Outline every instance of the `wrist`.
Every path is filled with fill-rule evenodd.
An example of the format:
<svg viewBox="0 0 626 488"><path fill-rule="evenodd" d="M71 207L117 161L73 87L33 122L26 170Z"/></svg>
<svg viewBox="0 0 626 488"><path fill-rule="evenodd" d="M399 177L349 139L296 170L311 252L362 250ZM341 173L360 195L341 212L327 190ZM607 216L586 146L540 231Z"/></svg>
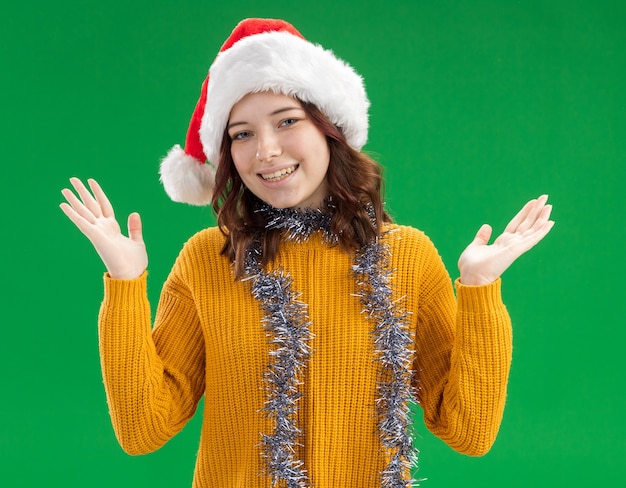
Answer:
<svg viewBox="0 0 626 488"><path fill-rule="evenodd" d="M144 274L146 270L144 268L140 273L130 271L126 272L122 272L116 271L112 272L107 270L107 274L110 279L117 280L122 280L127 281L134 280L140 278Z"/></svg>
<svg viewBox="0 0 626 488"><path fill-rule="evenodd" d="M477 275L468 274L461 274L459 278L460 285L469 286L483 286L491 284L495 282L499 278L495 278Z"/></svg>

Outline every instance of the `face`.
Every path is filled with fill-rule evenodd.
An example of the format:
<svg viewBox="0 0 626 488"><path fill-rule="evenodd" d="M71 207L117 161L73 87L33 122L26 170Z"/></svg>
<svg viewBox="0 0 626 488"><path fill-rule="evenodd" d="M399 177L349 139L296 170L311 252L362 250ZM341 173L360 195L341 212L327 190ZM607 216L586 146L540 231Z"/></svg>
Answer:
<svg viewBox="0 0 626 488"><path fill-rule="evenodd" d="M261 92L247 95L232 107L227 129L231 140L231 155L237 171L246 187L260 199L276 208L318 208L328 195L328 188L326 177L330 159L330 151L325 137L308 117L299 101L288 96L269 92Z"/></svg>

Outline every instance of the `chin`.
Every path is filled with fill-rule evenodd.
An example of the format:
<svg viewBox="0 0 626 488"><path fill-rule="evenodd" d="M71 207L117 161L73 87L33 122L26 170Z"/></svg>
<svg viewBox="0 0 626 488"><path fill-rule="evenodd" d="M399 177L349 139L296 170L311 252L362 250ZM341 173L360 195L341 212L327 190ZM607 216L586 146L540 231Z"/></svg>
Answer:
<svg viewBox="0 0 626 488"><path fill-rule="evenodd" d="M262 196L257 194L257 197L267 204L275 208L280 209L285 209L290 208L297 207L301 206L302 200L295 198L281 198L274 195L266 195Z"/></svg>
<svg viewBox="0 0 626 488"><path fill-rule="evenodd" d="M301 206L298 202L294 203L282 201L274 202L266 200L264 200L265 202L266 203L273 207L277 209L282 209L297 208Z"/></svg>

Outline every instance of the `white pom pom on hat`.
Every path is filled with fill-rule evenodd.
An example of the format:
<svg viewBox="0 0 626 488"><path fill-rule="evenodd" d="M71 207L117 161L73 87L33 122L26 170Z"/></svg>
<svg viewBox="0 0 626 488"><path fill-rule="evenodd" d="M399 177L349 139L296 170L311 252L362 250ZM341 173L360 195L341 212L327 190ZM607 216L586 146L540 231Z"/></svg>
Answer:
<svg viewBox="0 0 626 488"><path fill-rule="evenodd" d="M202 86L201 93L189 125L184 150L176 144L161 162L160 169L161 180L167 193L172 200L195 205L210 205L214 185L215 169L219 163L220 148L232 107L248 93L271 91L295 97L318 107L344 134L348 143L359 151L367 141L369 103L362 78L346 63L320 46L309 42L290 24L282 20L266 19L245 19L237 25L218 53Z"/></svg>

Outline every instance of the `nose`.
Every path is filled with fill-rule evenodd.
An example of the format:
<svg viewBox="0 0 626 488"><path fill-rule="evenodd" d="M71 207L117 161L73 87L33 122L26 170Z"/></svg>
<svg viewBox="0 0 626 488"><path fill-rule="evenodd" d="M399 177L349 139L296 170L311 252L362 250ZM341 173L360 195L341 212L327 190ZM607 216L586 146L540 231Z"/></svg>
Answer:
<svg viewBox="0 0 626 488"><path fill-rule="evenodd" d="M259 162L269 162L276 157L280 156L282 153L282 149L277 135L272 131L264 131L259 133L257 139L257 148L256 157Z"/></svg>

